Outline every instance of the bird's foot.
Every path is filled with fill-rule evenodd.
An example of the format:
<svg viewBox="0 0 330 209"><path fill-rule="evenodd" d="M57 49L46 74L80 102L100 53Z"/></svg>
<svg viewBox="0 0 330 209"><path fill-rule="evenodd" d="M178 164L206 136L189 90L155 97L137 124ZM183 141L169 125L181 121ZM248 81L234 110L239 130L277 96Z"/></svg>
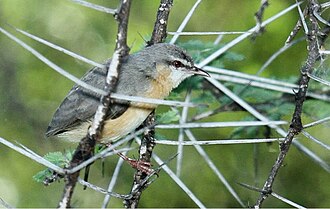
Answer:
<svg viewBox="0 0 330 209"><path fill-rule="evenodd" d="M143 161L130 158L125 155L121 153L117 153L118 155L119 156L128 163L134 168L149 175L155 171L151 168L151 163L149 162L145 162Z"/></svg>

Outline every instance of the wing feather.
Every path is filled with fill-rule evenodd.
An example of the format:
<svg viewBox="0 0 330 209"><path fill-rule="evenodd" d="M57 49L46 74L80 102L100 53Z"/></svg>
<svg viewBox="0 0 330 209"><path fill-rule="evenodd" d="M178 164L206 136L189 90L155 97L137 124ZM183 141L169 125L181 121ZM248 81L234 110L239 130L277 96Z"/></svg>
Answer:
<svg viewBox="0 0 330 209"><path fill-rule="evenodd" d="M50 136L59 134L67 131L79 125L84 122L91 120L95 113L99 104L100 100L100 96L95 93L85 89L75 84L61 104L57 109L48 127L46 132L46 136ZM87 83L101 89L104 88L107 70L95 67L94 67L83 76L82 80ZM130 102L118 101L112 101L109 110L107 117L113 119L118 117L123 114L128 107Z"/></svg>

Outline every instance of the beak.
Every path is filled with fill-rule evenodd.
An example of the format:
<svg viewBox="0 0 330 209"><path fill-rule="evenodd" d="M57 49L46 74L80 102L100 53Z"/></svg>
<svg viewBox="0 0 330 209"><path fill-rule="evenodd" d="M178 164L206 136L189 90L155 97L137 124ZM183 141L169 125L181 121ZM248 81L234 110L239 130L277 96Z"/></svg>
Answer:
<svg viewBox="0 0 330 209"><path fill-rule="evenodd" d="M195 66L192 68L192 73L195 75L199 75L207 77L210 77L209 73Z"/></svg>

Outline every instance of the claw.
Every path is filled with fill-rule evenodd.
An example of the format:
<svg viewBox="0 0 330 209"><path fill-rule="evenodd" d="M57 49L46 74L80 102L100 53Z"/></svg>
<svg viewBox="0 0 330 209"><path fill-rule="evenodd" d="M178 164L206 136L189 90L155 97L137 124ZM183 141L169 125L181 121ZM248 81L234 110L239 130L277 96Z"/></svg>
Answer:
<svg viewBox="0 0 330 209"><path fill-rule="evenodd" d="M154 171L151 167L151 163L149 162L145 162L140 160L136 160L128 157L125 155L121 153L117 153L118 155L119 156L128 163L134 168L149 175Z"/></svg>

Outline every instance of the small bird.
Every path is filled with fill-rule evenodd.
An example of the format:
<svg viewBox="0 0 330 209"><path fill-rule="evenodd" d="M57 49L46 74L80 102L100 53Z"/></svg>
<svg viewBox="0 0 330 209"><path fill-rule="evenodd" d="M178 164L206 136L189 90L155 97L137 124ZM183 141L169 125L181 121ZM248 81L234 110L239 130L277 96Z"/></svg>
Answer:
<svg viewBox="0 0 330 209"><path fill-rule="evenodd" d="M196 67L191 57L182 49L174 45L165 43L161 43L147 47L136 53L129 55L123 62L119 71L118 81L114 92L125 95L159 99L163 99L185 79L193 75L209 76L208 73ZM92 122L95 113L100 102L100 95L82 87L75 85L71 90L57 109L50 123L46 132L46 136L57 136L73 142L79 142L82 138L86 136L88 129ZM107 115L101 135L100 143L111 143L125 136L140 126L147 117L158 105L151 104L112 99ZM95 87L102 89L104 88L108 68L102 68L94 67L83 76L81 80ZM109 66L111 59L105 63Z"/></svg>

